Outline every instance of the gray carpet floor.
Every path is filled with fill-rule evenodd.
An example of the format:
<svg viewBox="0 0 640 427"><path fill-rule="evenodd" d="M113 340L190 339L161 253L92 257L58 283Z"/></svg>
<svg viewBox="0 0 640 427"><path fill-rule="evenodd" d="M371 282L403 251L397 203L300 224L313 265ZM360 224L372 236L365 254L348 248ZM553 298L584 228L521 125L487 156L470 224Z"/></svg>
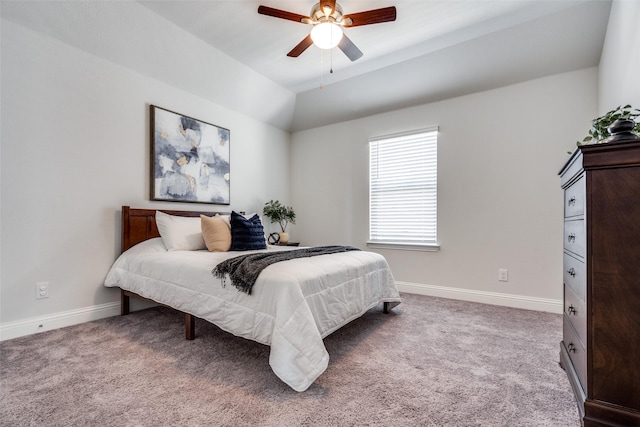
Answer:
<svg viewBox="0 0 640 427"><path fill-rule="evenodd" d="M195 341L183 340L183 316L163 306L11 340L0 343L0 426L434 426L579 426L577 407L564 371L557 364L563 323L560 315L415 295L403 294L403 303L386 316L379 306L324 339L331 358L328 368L308 390L298 394L279 380L268 367L269 347L231 335L206 322L197 320Z"/></svg>

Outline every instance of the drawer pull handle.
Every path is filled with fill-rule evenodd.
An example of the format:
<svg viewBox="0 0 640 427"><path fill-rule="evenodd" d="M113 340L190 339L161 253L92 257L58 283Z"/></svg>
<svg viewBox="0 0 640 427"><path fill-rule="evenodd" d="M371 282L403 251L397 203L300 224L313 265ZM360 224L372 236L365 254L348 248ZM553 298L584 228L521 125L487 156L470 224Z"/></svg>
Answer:
<svg viewBox="0 0 640 427"><path fill-rule="evenodd" d="M574 233L572 233L568 235L568 242L575 242L576 237Z"/></svg>
<svg viewBox="0 0 640 427"><path fill-rule="evenodd" d="M568 308L568 313L571 315L576 315L577 313L576 309L572 306L574 305L570 305Z"/></svg>
<svg viewBox="0 0 640 427"><path fill-rule="evenodd" d="M568 351L571 352L575 353L576 352L576 348L574 344L573 343L569 343L569 345L567 347Z"/></svg>
<svg viewBox="0 0 640 427"><path fill-rule="evenodd" d="M575 269L573 267L571 268L566 272L570 275L570 276L575 277L576 275Z"/></svg>
<svg viewBox="0 0 640 427"><path fill-rule="evenodd" d="M575 196L574 196L570 198L568 202L568 206L574 206L576 202L576 200Z"/></svg>

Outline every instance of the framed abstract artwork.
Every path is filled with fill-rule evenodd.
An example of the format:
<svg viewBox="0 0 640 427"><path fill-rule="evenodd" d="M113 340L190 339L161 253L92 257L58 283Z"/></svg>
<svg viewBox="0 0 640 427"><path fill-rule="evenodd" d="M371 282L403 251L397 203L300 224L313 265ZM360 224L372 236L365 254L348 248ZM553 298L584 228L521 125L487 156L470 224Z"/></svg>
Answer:
<svg viewBox="0 0 640 427"><path fill-rule="evenodd" d="M219 204L230 205L230 130L177 113L151 105L151 200Z"/></svg>

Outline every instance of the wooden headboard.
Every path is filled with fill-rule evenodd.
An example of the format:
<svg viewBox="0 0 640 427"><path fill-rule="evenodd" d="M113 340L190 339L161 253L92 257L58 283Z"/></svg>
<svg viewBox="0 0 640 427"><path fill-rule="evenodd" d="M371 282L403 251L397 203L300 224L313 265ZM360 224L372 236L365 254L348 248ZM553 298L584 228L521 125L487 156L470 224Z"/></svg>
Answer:
<svg viewBox="0 0 640 427"><path fill-rule="evenodd" d="M128 206L122 206L121 247L122 253L136 244L146 240L160 236L155 219L156 209L143 209L131 208ZM188 211L164 210L159 210L170 215L190 217L199 217L201 214L209 216L213 216L217 213L228 216L229 212L195 211Z"/></svg>

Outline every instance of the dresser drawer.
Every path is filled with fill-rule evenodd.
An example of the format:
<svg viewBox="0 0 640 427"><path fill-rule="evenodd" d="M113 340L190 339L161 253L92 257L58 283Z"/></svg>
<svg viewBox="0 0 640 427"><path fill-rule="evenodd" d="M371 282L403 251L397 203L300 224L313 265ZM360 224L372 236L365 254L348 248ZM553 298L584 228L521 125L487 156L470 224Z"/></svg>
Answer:
<svg viewBox="0 0 640 427"><path fill-rule="evenodd" d="M564 194L565 198L564 213L565 218L584 215L585 206L585 178L583 174L580 179L566 189Z"/></svg>
<svg viewBox="0 0 640 427"><path fill-rule="evenodd" d="M571 287L565 285L564 290L564 313L571 323L577 334L584 348L586 348L587 327L586 310L586 303L578 297Z"/></svg>
<svg viewBox="0 0 640 427"><path fill-rule="evenodd" d="M570 322L565 314L563 322L563 344L578 375L578 378L584 390L587 390L586 374L587 370L587 360L585 348L584 348Z"/></svg>
<svg viewBox="0 0 640 427"><path fill-rule="evenodd" d="M565 190L569 184L580 176L580 174L584 173L582 166L582 162L583 156L581 150L576 149L569 161L565 166L560 172L561 180L561 187Z"/></svg>
<svg viewBox="0 0 640 427"><path fill-rule="evenodd" d="M586 235L584 219L579 219L575 220L566 220L564 224L564 248L569 251L583 258L585 257L586 250Z"/></svg>
<svg viewBox="0 0 640 427"><path fill-rule="evenodd" d="M586 267L584 262L576 258L565 252L563 255L564 256L563 267L563 278L564 284L570 286L579 299L586 301Z"/></svg>

